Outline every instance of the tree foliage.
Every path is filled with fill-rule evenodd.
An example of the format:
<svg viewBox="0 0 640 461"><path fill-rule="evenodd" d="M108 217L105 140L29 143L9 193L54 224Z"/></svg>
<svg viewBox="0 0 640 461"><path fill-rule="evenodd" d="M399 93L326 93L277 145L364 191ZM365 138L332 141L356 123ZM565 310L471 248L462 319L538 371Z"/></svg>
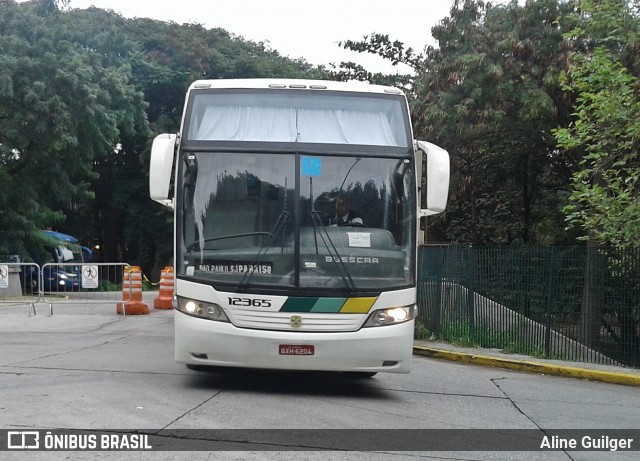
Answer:
<svg viewBox="0 0 640 461"><path fill-rule="evenodd" d="M94 198L89 182L96 176L92 165L116 144L120 132L132 131L135 123L146 126L142 95L130 84L131 72L126 63L114 66L105 65L101 55L69 39L61 28L55 27L63 15L56 8L43 8L41 3L6 4L0 17L0 135L0 228L4 231L0 246L0 253L13 252L27 256L26 244L37 238L39 228L63 223L66 210L74 209Z"/></svg>
<svg viewBox="0 0 640 461"><path fill-rule="evenodd" d="M496 6L481 1L467 0L455 3L449 16L431 30L439 46L428 48L422 67L416 76L416 98L413 107L416 136L432 140L448 149L452 157L452 184L448 212L430 225L431 238L480 244L559 243L566 237L556 230L568 178L571 172L571 159L557 155L552 129L563 123L569 112L571 101L559 86L558 78L566 60L566 49L558 19L567 14L567 5L551 0L532 0L521 6L517 2Z"/></svg>
<svg viewBox="0 0 640 461"><path fill-rule="evenodd" d="M576 26L567 34L577 52L571 56L570 66L562 79L565 90L576 94L576 102L570 125L557 130L555 134L560 147L568 151L579 151L583 155L579 168L572 177L570 202L565 209L569 223L581 230L584 238L590 237L601 243L619 246L640 246L640 110L640 30L639 3L620 0L583 0L578 2L578 10L575 15Z"/></svg>
<svg viewBox="0 0 640 461"><path fill-rule="evenodd" d="M411 47L406 48L402 42L391 40L387 34L374 34L370 36L364 36L362 41L347 40L338 44L344 48L357 52L375 54L390 61L393 66L404 64L415 70L421 67L423 58L421 54L416 55ZM339 67L334 66L330 74L332 79L340 81L356 80L369 82L373 84L395 86L402 89L411 96L413 89L414 80L411 74L387 74L370 72L360 65L353 62L341 62Z"/></svg>

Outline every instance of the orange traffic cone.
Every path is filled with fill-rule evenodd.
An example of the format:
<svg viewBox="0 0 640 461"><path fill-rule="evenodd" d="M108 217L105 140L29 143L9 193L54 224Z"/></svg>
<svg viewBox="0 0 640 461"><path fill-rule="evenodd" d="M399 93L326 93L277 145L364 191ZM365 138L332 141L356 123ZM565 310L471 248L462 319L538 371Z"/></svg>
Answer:
<svg viewBox="0 0 640 461"><path fill-rule="evenodd" d="M136 266L132 266L125 269L123 280L123 303L118 303L117 308L117 314L132 315L148 315L150 311L147 305L142 302L142 273L140 267Z"/></svg>
<svg viewBox="0 0 640 461"><path fill-rule="evenodd" d="M154 300L154 308L159 309L172 309L173 307L174 278L173 268L170 266L166 266L161 272L161 277L159 291L159 295Z"/></svg>

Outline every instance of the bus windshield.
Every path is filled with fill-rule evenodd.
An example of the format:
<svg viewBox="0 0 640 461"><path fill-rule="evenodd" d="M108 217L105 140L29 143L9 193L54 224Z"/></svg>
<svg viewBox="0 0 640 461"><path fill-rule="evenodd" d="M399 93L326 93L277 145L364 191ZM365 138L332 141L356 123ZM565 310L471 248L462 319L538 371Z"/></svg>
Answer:
<svg viewBox="0 0 640 461"><path fill-rule="evenodd" d="M349 294L372 292L409 286L414 283L415 205L414 197L415 179L409 159L354 156L326 156L295 153L181 152L178 188L182 205L177 211L177 272L221 289L228 288L242 291L260 288L274 292L302 288L324 293Z"/></svg>
<svg viewBox="0 0 640 461"><path fill-rule="evenodd" d="M54 257L54 261L60 263L70 263L74 262L81 263L83 262L83 255L80 246L64 242L56 246L53 250Z"/></svg>

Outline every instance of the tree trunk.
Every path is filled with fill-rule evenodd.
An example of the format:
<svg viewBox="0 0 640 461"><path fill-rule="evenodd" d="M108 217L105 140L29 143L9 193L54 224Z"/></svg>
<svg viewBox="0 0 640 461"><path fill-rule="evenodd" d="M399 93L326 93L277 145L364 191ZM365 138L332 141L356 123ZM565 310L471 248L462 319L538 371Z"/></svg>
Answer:
<svg viewBox="0 0 640 461"><path fill-rule="evenodd" d="M597 348L600 343L600 331L602 320L602 306L604 302L604 287L606 262L603 256L595 245L594 240L590 237L587 247L585 274L582 305L581 312L581 342L591 348Z"/></svg>

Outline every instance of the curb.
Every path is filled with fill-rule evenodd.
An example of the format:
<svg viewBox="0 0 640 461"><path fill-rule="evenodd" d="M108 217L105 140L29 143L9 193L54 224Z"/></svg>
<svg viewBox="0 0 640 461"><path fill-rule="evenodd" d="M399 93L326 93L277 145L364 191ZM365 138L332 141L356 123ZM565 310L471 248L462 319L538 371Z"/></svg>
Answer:
<svg viewBox="0 0 640 461"><path fill-rule="evenodd" d="M413 353L422 356L459 362L533 373L558 376L632 386L640 386L640 375L605 371L528 361L515 360L483 355L465 353L419 346L413 346Z"/></svg>

